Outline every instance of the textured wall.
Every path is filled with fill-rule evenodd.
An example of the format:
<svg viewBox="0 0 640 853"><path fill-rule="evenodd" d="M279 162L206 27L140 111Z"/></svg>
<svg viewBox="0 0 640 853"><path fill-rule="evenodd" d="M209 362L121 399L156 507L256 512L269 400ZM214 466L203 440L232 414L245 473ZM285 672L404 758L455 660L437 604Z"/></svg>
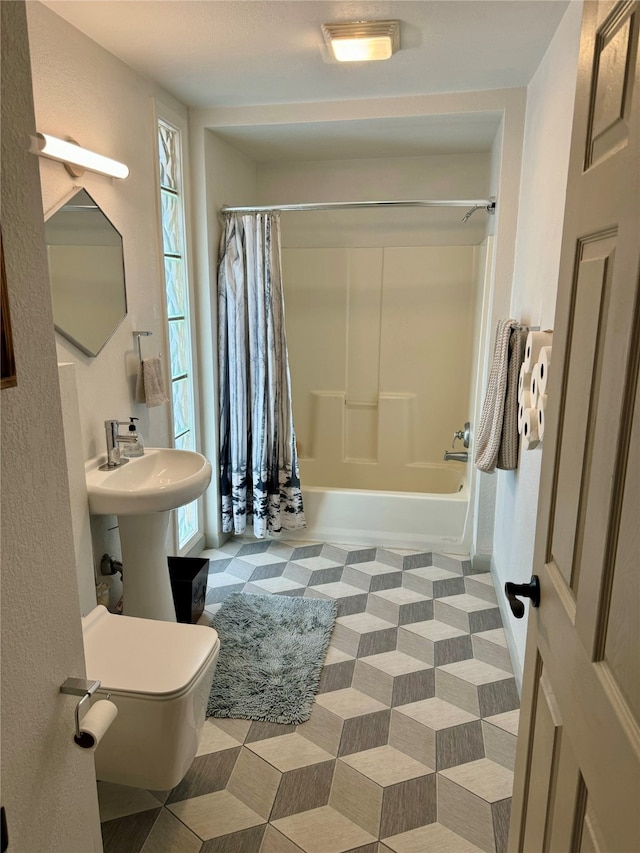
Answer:
<svg viewBox="0 0 640 853"><path fill-rule="evenodd" d="M65 454L37 159L26 152L26 140L35 130L24 2L0 3L2 18L2 225L18 380L17 388L2 390L2 804L6 806L12 853L84 853L101 849L92 755L82 754L72 743L74 698L59 694L59 687L67 677L85 675Z"/></svg>
<svg viewBox="0 0 640 853"><path fill-rule="evenodd" d="M148 355L166 350L164 335L164 297L161 279L154 154L155 136L151 98L162 92L40 3L27 4L37 130L75 139L81 144L127 163L131 176L123 182L87 172L79 179L71 178L61 164L44 159L39 160L44 213L59 203L77 184L85 187L123 237L128 314L121 326L96 359L84 355L64 338L56 334L59 361L75 363L85 459L104 451L104 419L115 417L124 420L130 415L140 416L140 430L149 445L168 443L170 425L168 406L151 409L133 403L134 378L137 365L132 329L152 329L154 337L141 343Z"/></svg>
<svg viewBox="0 0 640 853"><path fill-rule="evenodd" d="M572 2L528 90L522 173L511 310L511 315L528 324L549 328L553 327L576 76L582 2ZM505 581L526 582L531 576L541 457L542 449L521 454L518 471L497 473L493 566L496 576L496 586L500 589ZM526 635L526 619L515 620L502 600L505 621L516 655L516 663L522 668Z"/></svg>
<svg viewBox="0 0 640 853"><path fill-rule="evenodd" d="M138 353L132 335L133 329L151 330L154 336L142 340L143 355L164 354L166 379L169 375L165 331L164 286L162 281L155 168L156 146L153 98L159 99L184 117L187 110L153 83L145 79L40 3L27 3L36 122L39 131L63 137L70 136L83 145L125 162L130 167L130 177L122 182L87 172L79 179L72 179L61 164L41 158L42 210L50 211L77 186L84 186L123 236L128 315L97 358L89 358L63 337L56 334L58 361L75 364L82 443L76 450L83 460L105 452L104 420L114 418L126 421L129 416L139 417L139 428L147 446L168 446L172 438L169 406L149 409L133 402ZM95 553L119 556L118 538L108 529L117 526L115 518L102 518L92 524Z"/></svg>
<svg viewBox="0 0 640 853"><path fill-rule="evenodd" d="M489 195L490 152L481 152L407 157L271 163L260 164L258 168L258 198L261 204L367 200L485 198ZM283 246L291 248L459 245L478 245L485 236L489 217L484 213L477 213L465 224L460 221L464 211L457 208L375 208L362 210L292 213L283 213Z"/></svg>

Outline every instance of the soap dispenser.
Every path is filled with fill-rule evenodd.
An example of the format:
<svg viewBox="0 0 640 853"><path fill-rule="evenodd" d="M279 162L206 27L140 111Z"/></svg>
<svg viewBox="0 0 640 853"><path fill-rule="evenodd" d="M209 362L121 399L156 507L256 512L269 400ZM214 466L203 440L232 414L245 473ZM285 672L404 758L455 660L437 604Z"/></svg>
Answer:
<svg viewBox="0 0 640 853"><path fill-rule="evenodd" d="M130 423L128 429L128 437L134 440L127 442L123 442L122 451L125 457L129 458L136 457L144 456L144 447L141 435L137 431L135 422L139 418L129 417Z"/></svg>

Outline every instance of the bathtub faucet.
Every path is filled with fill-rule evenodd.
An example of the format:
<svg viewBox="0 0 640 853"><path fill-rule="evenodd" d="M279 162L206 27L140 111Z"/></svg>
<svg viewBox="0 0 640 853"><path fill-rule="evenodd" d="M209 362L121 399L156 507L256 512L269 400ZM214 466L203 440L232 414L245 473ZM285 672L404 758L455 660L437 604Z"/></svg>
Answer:
<svg viewBox="0 0 640 853"><path fill-rule="evenodd" d="M452 451L445 451L444 456L444 461L451 461L468 462L468 452L464 451L450 452Z"/></svg>

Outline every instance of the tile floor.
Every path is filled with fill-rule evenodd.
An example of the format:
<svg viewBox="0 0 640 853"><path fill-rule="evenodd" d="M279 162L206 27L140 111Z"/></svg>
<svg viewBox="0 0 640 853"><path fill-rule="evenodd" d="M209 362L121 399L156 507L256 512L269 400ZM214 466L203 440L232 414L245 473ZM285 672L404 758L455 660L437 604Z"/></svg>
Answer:
<svg viewBox="0 0 640 853"><path fill-rule="evenodd" d="M475 574L469 560L433 553L239 538L202 555L211 558L206 610L212 616L230 592L296 595L337 600L339 612L310 721L297 726L213 718L206 721L197 757L184 780L173 791L151 792L104 783L98 783L105 853L475 853L501 853L506 849L518 718L518 697L490 574Z"/></svg>

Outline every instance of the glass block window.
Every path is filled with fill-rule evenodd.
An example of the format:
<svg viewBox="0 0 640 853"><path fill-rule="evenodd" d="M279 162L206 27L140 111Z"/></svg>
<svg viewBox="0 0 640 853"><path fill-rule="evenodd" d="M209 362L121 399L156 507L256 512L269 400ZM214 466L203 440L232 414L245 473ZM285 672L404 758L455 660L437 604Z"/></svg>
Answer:
<svg viewBox="0 0 640 853"><path fill-rule="evenodd" d="M165 277L173 419L173 439L175 448L195 450L195 406L194 381L191 358L192 347L188 279L185 251L184 199L183 190L180 130L164 120L158 120L158 141L161 219ZM178 550L182 550L199 531L199 516L197 502L177 509Z"/></svg>

